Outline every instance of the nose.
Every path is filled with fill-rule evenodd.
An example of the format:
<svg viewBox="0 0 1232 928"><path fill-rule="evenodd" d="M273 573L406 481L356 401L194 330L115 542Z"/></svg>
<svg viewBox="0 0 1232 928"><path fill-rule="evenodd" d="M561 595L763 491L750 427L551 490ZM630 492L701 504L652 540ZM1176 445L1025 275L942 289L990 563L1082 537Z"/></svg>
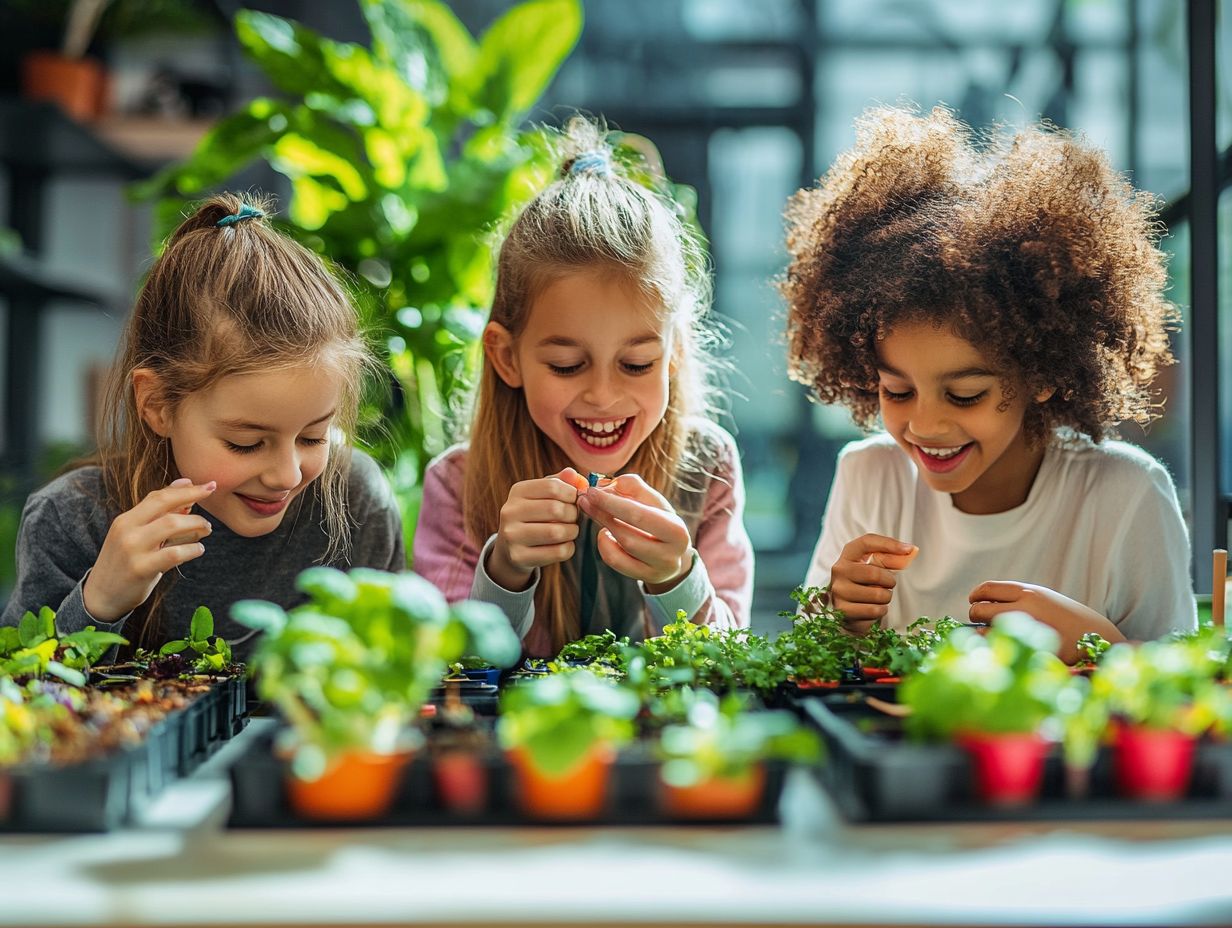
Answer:
<svg viewBox="0 0 1232 928"><path fill-rule="evenodd" d="M913 436L924 440L944 437L949 429L946 409L943 403L933 400L916 397L908 423L908 428Z"/></svg>
<svg viewBox="0 0 1232 928"><path fill-rule="evenodd" d="M595 367L589 374L582 393L582 400L597 410L602 410L611 406L619 398L619 393L614 375L608 370Z"/></svg>
<svg viewBox="0 0 1232 928"><path fill-rule="evenodd" d="M262 483L273 491L280 492L290 491L299 485L302 479L302 468L298 449L293 446L290 450L280 450L275 453L261 477Z"/></svg>

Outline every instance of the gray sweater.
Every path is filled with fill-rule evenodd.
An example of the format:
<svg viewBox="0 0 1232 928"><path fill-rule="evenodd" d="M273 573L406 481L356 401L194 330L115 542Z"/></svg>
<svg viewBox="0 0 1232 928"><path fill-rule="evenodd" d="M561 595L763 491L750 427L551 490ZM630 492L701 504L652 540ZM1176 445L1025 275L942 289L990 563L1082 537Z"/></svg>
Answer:
<svg viewBox="0 0 1232 928"><path fill-rule="evenodd" d="M289 608L306 599L294 586L295 577L304 569L321 561L328 546L318 494L311 487L288 512L279 527L267 535L251 538L239 536L200 508L193 510L211 521L213 532L203 540L206 552L160 582L166 586L162 626L166 639L185 635L193 611L202 604L213 611L216 632L235 645L236 660L245 660L253 646L248 629L230 620L229 609L236 600L259 597ZM101 468L92 465L66 473L31 495L24 507L17 544L17 584L0 620L0 625L16 625L23 613L47 605L56 610L58 629L65 634L90 625L134 637L139 628L124 629L128 616L111 623L95 621L85 609L82 597L83 579L93 566L116 512L105 509ZM342 569L361 566L393 571L405 570L405 552L399 508L377 464L361 451L353 452L347 500L352 526L350 555L331 564Z"/></svg>

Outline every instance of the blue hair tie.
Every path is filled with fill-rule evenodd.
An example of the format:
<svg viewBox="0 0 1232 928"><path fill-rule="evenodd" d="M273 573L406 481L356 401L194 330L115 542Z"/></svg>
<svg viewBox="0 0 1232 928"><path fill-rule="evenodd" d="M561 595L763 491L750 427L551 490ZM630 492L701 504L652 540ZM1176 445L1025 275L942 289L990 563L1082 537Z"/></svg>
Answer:
<svg viewBox="0 0 1232 928"><path fill-rule="evenodd" d="M244 220L258 218L264 218L265 214L262 210L244 203L237 213L225 216L217 221L216 225L220 227L226 226L238 223Z"/></svg>
<svg viewBox="0 0 1232 928"><path fill-rule="evenodd" d="M593 150L579 154L569 167L569 174L574 175L586 173L606 177L612 175L612 169L610 157L605 151Z"/></svg>

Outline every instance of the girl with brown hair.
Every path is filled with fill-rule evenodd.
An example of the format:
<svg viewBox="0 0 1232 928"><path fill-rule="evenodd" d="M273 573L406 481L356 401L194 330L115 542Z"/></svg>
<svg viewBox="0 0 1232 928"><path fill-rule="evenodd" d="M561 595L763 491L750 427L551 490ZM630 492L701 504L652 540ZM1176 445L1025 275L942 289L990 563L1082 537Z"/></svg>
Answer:
<svg viewBox="0 0 1232 928"><path fill-rule="evenodd" d="M682 610L696 622L732 628L748 624L752 576L752 549L742 524L743 490L739 458L732 437L708 418L704 316L708 303L703 251L667 200L622 174L598 126L578 117L565 128L561 174L516 217L500 248L495 299L483 338L484 357L468 444L451 448L428 466L412 566L455 600L470 596L502 607L531 655L550 655L578 636L608 629L636 640L656 634ZM587 474L618 475L595 487Z"/></svg>
<svg viewBox="0 0 1232 928"><path fill-rule="evenodd" d="M1060 131L1039 126L977 139L945 108L923 114L887 106L868 111L857 123L857 140L814 189L799 191L789 205L788 335L791 373L823 402L847 405L860 425L885 431L843 449L807 584L828 587L830 600L857 632L878 621L900 630L920 615L955 614L983 623L1006 611L1024 611L1060 632L1062 657L1075 659L1077 638L1092 631L1111 641L1152 638L1196 625L1195 605L1188 577L1189 542L1171 478L1164 466L1141 448L1108 438L1121 420L1147 424L1158 410L1149 389L1160 367L1171 362L1168 333L1178 315L1165 296L1167 278L1150 197L1135 191L1098 150Z"/></svg>
<svg viewBox="0 0 1232 928"><path fill-rule="evenodd" d="M364 376L372 364L352 303L319 258L266 223L267 205L224 193L208 199L176 229L148 275L126 326L110 382L97 461L67 472L31 496L24 509L17 548L18 582L1 621L14 625L25 610L50 604L64 633L90 625L124 634L147 648L182 632L196 606L211 607L220 636L237 639L248 631L226 617L232 602L255 595L290 607L302 598L293 584L297 573L314 563L402 570L405 562L399 511L375 462L351 448Z"/></svg>

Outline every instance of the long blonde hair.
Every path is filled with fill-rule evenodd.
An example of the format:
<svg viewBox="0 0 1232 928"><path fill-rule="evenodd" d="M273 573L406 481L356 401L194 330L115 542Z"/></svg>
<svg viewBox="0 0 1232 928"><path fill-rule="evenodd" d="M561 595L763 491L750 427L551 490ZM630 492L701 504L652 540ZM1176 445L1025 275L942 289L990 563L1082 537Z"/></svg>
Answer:
<svg viewBox="0 0 1232 928"><path fill-rule="evenodd" d="M506 233L499 254L496 285L490 320L504 326L516 339L526 327L535 298L549 283L565 274L597 268L614 271L639 287L666 315L674 333L668 403L664 418L635 452L626 467L670 499L678 497L690 475L689 418L710 414L706 348L711 335L700 323L709 305L709 284L704 245L676 213L674 205L649 188L623 175L609 148L604 128L575 116L560 136L561 166L559 177L520 212ZM463 496L464 519L469 536L479 545L498 529L500 509L514 483L555 473L569 464L566 454L533 423L522 389L508 387L485 356L476 391ZM576 581L563 563L544 568L535 597L536 615L548 616L554 650L580 635Z"/></svg>
<svg viewBox="0 0 1232 928"><path fill-rule="evenodd" d="M158 376L160 402L171 412L188 396L208 389L227 376L327 363L340 374L343 386L334 426L347 441L332 441L325 470L316 483L329 542L324 560L346 555L351 541L345 494L363 377L373 361L359 329L357 313L345 290L316 255L270 226L263 217L270 213L270 201L224 193L210 197L176 228L147 276L125 328L107 386L97 461L101 464L108 506L117 512L130 510L150 492L179 477L169 442L155 433L138 412L132 381L133 370L151 368ZM153 645L161 631L161 604L171 577L167 575L144 605L139 642ZM221 226L218 221L247 207L258 209L262 215Z"/></svg>

